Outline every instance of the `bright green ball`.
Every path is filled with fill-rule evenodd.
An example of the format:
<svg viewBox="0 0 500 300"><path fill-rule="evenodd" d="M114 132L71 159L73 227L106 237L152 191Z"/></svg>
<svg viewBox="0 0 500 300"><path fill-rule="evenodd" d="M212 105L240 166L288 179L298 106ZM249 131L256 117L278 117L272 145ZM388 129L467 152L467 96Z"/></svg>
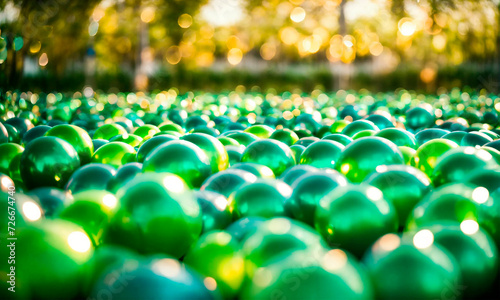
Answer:
<svg viewBox="0 0 500 300"><path fill-rule="evenodd" d="M264 165L270 168L276 176L278 176L291 166L295 165L293 154L289 147L285 144L275 140L267 139L253 142L246 148L241 159L244 162L250 162Z"/></svg>
<svg viewBox="0 0 500 300"><path fill-rule="evenodd" d="M116 124L105 124L101 126L94 132L93 139L100 139L109 140L113 137L117 135L119 135L127 133L126 129L120 125Z"/></svg>
<svg viewBox="0 0 500 300"><path fill-rule="evenodd" d="M396 231L398 227L397 213L393 205L387 200L383 196L382 192L377 188L367 185L349 185L338 187L321 199L317 208L315 216L315 228L332 247L340 247L360 257L371 245L376 240L384 234Z"/></svg>
<svg viewBox="0 0 500 300"><path fill-rule="evenodd" d="M115 168L118 168L126 163L135 162L136 153L135 149L131 146L125 143L121 142L109 142L101 147L96 151L92 157L92 163L98 163L107 164Z"/></svg>
<svg viewBox="0 0 500 300"><path fill-rule="evenodd" d="M167 172L175 174L179 176L191 187L200 187L207 177L208 178L211 174L210 160L202 149L196 145L187 141L178 140L168 142L160 146L148 154L145 159L143 165L143 172L147 173L148 172Z"/></svg>
<svg viewBox="0 0 500 300"><path fill-rule="evenodd" d="M434 169L436 165L439 158L448 151L458 147L456 143L450 140L444 139L435 139L425 143L418 148L411 162L412 165L424 172L427 176L431 177Z"/></svg>
<svg viewBox="0 0 500 300"><path fill-rule="evenodd" d="M340 156L342 151L345 147L341 144L337 142L329 140L320 140L313 143L305 149L302 153L300 157L300 164L310 165L320 169L324 168L328 168L333 169Z"/></svg>
<svg viewBox="0 0 500 300"><path fill-rule="evenodd" d="M388 140L377 137L367 137L356 140L348 145L342 152L335 165L336 169L346 176L348 180L354 183L358 183L364 180L367 176L375 171L378 166L383 165L404 164L403 156L395 144Z"/></svg>
<svg viewBox="0 0 500 300"><path fill-rule="evenodd" d="M70 177L80 166L80 160L78 154L71 144L57 137L40 137L27 145L21 157L20 164L20 173L25 185L30 189L47 186L63 188Z"/></svg>
<svg viewBox="0 0 500 300"><path fill-rule="evenodd" d="M49 130L45 134L45 136L52 136L60 138L71 144L77 152L79 156L82 165L89 163L93 154L94 150L92 140L87 132L83 129L79 127L74 125L62 124L63 125L58 125Z"/></svg>

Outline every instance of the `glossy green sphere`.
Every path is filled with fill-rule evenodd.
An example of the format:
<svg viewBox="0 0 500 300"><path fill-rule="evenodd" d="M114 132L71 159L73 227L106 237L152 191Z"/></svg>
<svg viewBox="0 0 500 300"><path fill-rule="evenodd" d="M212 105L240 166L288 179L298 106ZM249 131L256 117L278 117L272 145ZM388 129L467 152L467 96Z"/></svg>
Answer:
<svg viewBox="0 0 500 300"><path fill-rule="evenodd" d="M142 253L162 253L170 255L176 258L182 257L197 240L202 230L202 218L201 209L193 194L181 178L173 174L165 173L148 173L137 176L116 193L120 207L112 221L107 232L105 240L112 243L123 245Z"/></svg>
<svg viewBox="0 0 500 300"><path fill-rule="evenodd" d="M458 147L456 143L450 140L444 139L435 139L425 143L418 148L411 162L412 165L424 172L428 177L432 176L433 171L439 158L448 151Z"/></svg>
<svg viewBox="0 0 500 300"><path fill-rule="evenodd" d="M89 271L86 265L91 259L93 252L93 247L91 241L85 232L78 226L70 222L59 220L45 220L20 229L17 233L18 240L30 241L27 243L17 243L15 256L16 292L20 294L20 298L41 299L54 299L54 294L57 293L57 297L63 299L71 299L77 297L82 288L83 282Z"/></svg>
<svg viewBox="0 0 500 300"><path fill-rule="evenodd" d="M404 146L409 147L415 149L417 148L417 145L415 137L413 134L405 130L397 128L387 128L380 131L375 134L376 136L381 137L387 139L391 141L398 146Z"/></svg>
<svg viewBox="0 0 500 300"><path fill-rule="evenodd" d="M474 131L466 134L462 139L460 145L463 146L472 146L470 147L482 146L488 143L493 141L493 138L482 132Z"/></svg>
<svg viewBox="0 0 500 300"><path fill-rule="evenodd" d="M214 231L203 235L184 257L183 262L191 267L202 275L213 278L217 282L217 286L225 298L230 298L235 296L240 289L244 279L245 271L244 257L240 247L239 242L228 233L223 231Z"/></svg>
<svg viewBox="0 0 500 300"><path fill-rule="evenodd" d="M44 136L46 132L50 130L52 127L44 125L40 125L32 128L25 133L21 141L21 144L25 146L26 145L33 140L39 137Z"/></svg>
<svg viewBox="0 0 500 300"><path fill-rule="evenodd" d="M256 182L245 184L229 196L228 200L231 212L232 212L235 219L251 216L258 216L266 218L270 218L278 216L286 216L285 204L291 196L292 190L290 186L279 180L270 180L258 179Z"/></svg>
<svg viewBox="0 0 500 300"><path fill-rule="evenodd" d="M79 156L82 165L89 163L93 154L94 150L92 140L86 131L78 126L64 124L62 125L58 125L49 130L45 134L45 136L52 136L60 138L71 144L77 152Z"/></svg>
<svg viewBox="0 0 500 300"><path fill-rule="evenodd" d="M291 198L286 203L286 208L290 213L293 218L314 227L314 219L317 207L321 199L339 186L346 186L348 183L345 177L336 171L332 170L324 171L306 173L295 180L292 186L293 192Z"/></svg>
<svg viewBox="0 0 500 300"><path fill-rule="evenodd" d="M406 112L406 118L406 124L405 124L407 128L415 130L424 128L428 128L432 126L434 122L434 116L432 113L425 109L421 107L415 107Z"/></svg>
<svg viewBox="0 0 500 300"><path fill-rule="evenodd" d="M452 224L435 225L428 228L434 234L434 242L447 250L456 259L461 271L463 285L467 287L464 291L467 296L477 297L484 294L494 281L494 277L492 275L497 273L498 263L498 251L496 245L488 234L480 228L476 221L472 220L466 220L459 224Z"/></svg>
<svg viewBox="0 0 500 300"><path fill-rule="evenodd" d="M463 292L463 286L461 282L460 268L452 255L441 247L432 242L432 233L427 230L416 234L413 238L403 239L394 234L387 234L380 238L366 255L363 260L371 278L377 299L438 299L461 296Z"/></svg>
<svg viewBox="0 0 500 300"><path fill-rule="evenodd" d="M110 142L122 142L129 145L133 147L137 147L141 145L143 141L143 138L139 136L134 134L130 134L126 133L127 134L123 134L115 136L110 139Z"/></svg>
<svg viewBox="0 0 500 300"><path fill-rule="evenodd" d="M40 137L27 145L21 157L20 164L20 174L25 185L30 189L47 186L62 188L76 169L80 168L80 160L77 152L68 142L56 137Z"/></svg>
<svg viewBox="0 0 500 300"><path fill-rule="evenodd" d="M246 146L255 141L259 140L259 137L251 133L240 131L235 130L231 130L224 133L223 132L223 136L226 136L235 140L241 145Z"/></svg>
<svg viewBox="0 0 500 300"><path fill-rule="evenodd" d="M206 134L202 133L193 133L181 137L181 140L185 140L190 142L198 146L204 151L208 158L210 162L212 173L216 173L224 170L229 167L229 158L226 150L220 141L216 138Z"/></svg>
<svg viewBox="0 0 500 300"><path fill-rule="evenodd" d="M206 190L198 191L194 194L200 206L202 211L203 221L203 233L209 232L214 230L218 230L225 229L232 221L232 214L226 197L218 193Z"/></svg>
<svg viewBox="0 0 500 300"><path fill-rule="evenodd" d="M490 153L482 149L476 149L472 147L459 147L461 148L451 150L445 153L437 162L432 174L432 181L435 186L440 186L444 184L456 182L461 182L467 175L476 170L491 168L500 168L500 167L495 161Z"/></svg>
<svg viewBox="0 0 500 300"><path fill-rule="evenodd" d="M188 299L211 300L221 299L216 289L216 282L212 279L207 280L174 258L160 256L151 260L147 261L128 260L124 265L114 265L106 270L103 274L97 281L90 294L90 298L95 299L112 299L116 300L137 299Z"/></svg>
<svg viewBox="0 0 500 300"><path fill-rule="evenodd" d="M411 230L441 222L450 221L460 223L465 220L476 220L482 225L488 225L492 219L483 214L482 206L486 210L494 208L494 200L491 198L487 189L483 187L478 187L472 184L456 183L442 186L429 193L414 209L408 220L407 228Z"/></svg>
<svg viewBox="0 0 500 300"><path fill-rule="evenodd" d="M174 140L178 140L178 137L173 136L169 135L159 135L161 136L156 136L151 138L147 140L140 146L138 151L137 152L136 160L141 163L143 162L145 158L148 154L159 146L167 142Z"/></svg>
<svg viewBox="0 0 500 300"><path fill-rule="evenodd" d="M116 170L113 166L97 163L91 163L80 168L75 172L73 173L68 182L65 189L71 193L76 193L88 190L105 190L109 181L116 175Z"/></svg>
<svg viewBox="0 0 500 300"><path fill-rule="evenodd" d="M411 165L413 159L416 154L416 150L412 148L404 146L398 146L398 148L401 152L403 156L405 164L407 165Z"/></svg>
<svg viewBox="0 0 500 300"><path fill-rule="evenodd" d="M415 134L415 138L417 142L418 145L422 145L427 142L432 140L441 138L445 135L449 133L449 131L438 128L429 128L420 131Z"/></svg>
<svg viewBox="0 0 500 300"><path fill-rule="evenodd" d="M310 227L300 222L286 218L273 218L258 225L252 233L248 235L242 242L242 247L246 262L246 273L249 278L254 277L255 273L259 268L267 265L282 256L289 255L296 251L303 250L311 250L312 253L326 247L325 243L319 234Z"/></svg>
<svg viewBox="0 0 500 300"><path fill-rule="evenodd" d="M455 131L444 135L444 136L441 137L444 139L448 139L460 145L462 140L465 135L467 135L467 132L463 131Z"/></svg>
<svg viewBox="0 0 500 300"><path fill-rule="evenodd" d="M349 185L338 187L321 199L317 208L315 216L315 229L323 236L330 246L343 248L360 257L370 246L376 240L384 234L396 231L398 227L397 213L393 205L387 200L383 196L382 192L377 188L367 185Z"/></svg>
<svg viewBox="0 0 500 300"><path fill-rule="evenodd" d="M5 123L6 124L3 124L6 129L8 133L8 142L14 143L18 143L18 145L21 141L21 137L18 130L13 126L9 124Z"/></svg>
<svg viewBox="0 0 500 300"><path fill-rule="evenodd" d="M298 162L300 162L300 157L306 148L307 147L305 147L301 145L294 145L290 146L290 150L291 150L295 161Z"/></svg>
<svg viewBox="0 0 500 300"><path fill-rule="evenodd" d="M272 134L274 130L270 127L266 125L252 125L244 130L244 132L250 133L253 134L262 139L269 139Z"/></svg>
<svg viewBox="0 0 500 300"><path fill-rule="evenodd" d="M246 183L252 183L257 180L257 176L249 172L243 170L235 169L230 169L215 174L209 177L203 184L200 189L214 192L218 193L228 198L232 193L240 188L240 186Z"/></svg>
<svg viewBox="0 0 500 300"><path fill-rule="evenodd" d="M357 140L351 143L344 149L335 165L336 169L347 177L348 180L354 183L359 183L367 176L376 170L378 166L383 165L404 164L403 156L395 144L388 140L377 137L366 137Z"/></svg>
<svg viewBox="0 0 500 300"><path fill-rule="evenodd" d="M348 124L350 124L350 122L345 120L337 120L331 125L330 130L330 132L333 133L341 133Z"/></svg>
<svg viewBox="0 0 500 300"><path fill-rule="evenodd" d="M310 165L320 169L324 168L328 168L333 169L340 156L342 151L345 147L340 143L334 141L328 140L319 140L321 141L314 142L303 151L300 157L300 164Z"/></svg>
<svg viewBox="0 0 500 300"><path fill-rule="evenodd" d="M109 140L113 137L117 135L119 135L127 133L126 129L120 125L116 124L104 124L97 129L92 137L94 139L100 139Z"/></svg>
<svg viewBox="0 0 500 300"><path fill-rule="evenodd" d="M239 143L239 142L232 138L224 136L220 136L216 138L225 146L230 146L228 145L237 146L241 145Z"/></svg>
<svg viewBox="0 0 500 300"><path fill-rule="evenodd" d="M145 140L146 140L154 136L155 134L160 132L161 130L157 127L153 125L149 124L145 124L145 125L139 127L135 129L133 133L138 136Z"/></svg>
<svg viewBox="0 0 500 300"><path fill-rule="evenodd" d="M59 212L67 206L73 201L73 197L69 193L62 190L56 188L46 187L42 187L30 191L27 195L33 199L39 204L41 209L43 210L43 214L45 218L54 218L58 216Z"/></svg>
<svg viewBox="0 0 500 300"><path fill-rule="evenodd" d="M0 144L0 173L9 174L11 170L9 166L13 159L17 156L23 155L22 154L24 150L25 149L21 146L17 144L11 143L2 143L4 144Z"/></svg>
<svg viewBox="0 0 500 300"><path fill-rule="evenodd" d="M339 299L350 299L357 300L373 298L373 290L369 279L363 267L349 254L339 249L329 251L325 250L312 253L308 251L298 251L285 256L273 263L258 270L243 296L243 299L272 299L276 297L284 299L300 299L305 300L328 299L334 298Z"/></svg>
<svg viewBox="0 0 500 300"><path fill-rule="evenodd" d="M191 142L179 140L180 141L171 141L160 146L148 154L145 159L143 165L143 172L167 172L175 174L179 176L191 187L200 187L204 180L211 175L211 171L210 160L202 149Z"/></svg>
<svg viewBox="0 0 500 300"><path fill-rule="evenodd" d="M283 129L279 129L273 132L269 138L277 140L282 142L288 145L289 146L291 146L299 140L299 138L295 132L289 129L285 128Z"/></svg>
<svg viewBox="0 0 500 300"><path fill-rule="evenodd" d="M350 123L343 129L341 133L348 136L352 138L354 135L364 130L370 130L379 131L379 129L373 122L366 120L358 120L351 123Z"/></svg>
<svg viewBox="0 0 500 300"><path fill-rule="evenodd" d="M323 137L322 140L330 140L341 143L342 144L345 146L346 146L352 142L353 140L352 138L346 135L338 133L334 133L336 134L330 134Z"/></svg>
<svg viewBox="0 0 500 300"><path fill-rule="evenodd" d="M292 152L286 144L275 140L267 139L265 140L261 140L251 143L245 150L242 157L242 162L251 162L268 166L276 176L278 176L291 166L295 165L295 161Z"/></svg>
<svg viewBox="0 0 500 300"><path fill-rule="evenodd" d="M391 202L396 209L399 219L399 225L404 226L409 215L417 203L423 199L432 188L430 179L422 171L410 166L394 165L392 166L382 166L374 173L365 179L364 183L368 184L377 188L382 191L384 198Z"/></svg>
<svg viewBox="0 0 500 300"><path fill-rule="evenodd" d="M308 165L296 165L296 166L289 168L278 178L291 186L295 181L303 175L307 173L317 172L320 170L316 168Z"/></svg>
<svg viewBox="0 0 500 300"><path fill-rule="evenodd" d="M107 164L115 168L118 168L123 165L127 163L134 162L136 157L136 153L135 149L131 146L125 143L121 142L109 142L98 149L94 154L91 161L93 163L98 163Z"/></svg>
<svg viewBox="0 0 500 300"><path fill-rule="evenodd" d="M93 242L94 245L98 245L102 243L102 237L108 224L118 209L118 200L114 195L106 191L92 190L88 190L79 193L73 194L73 202L63 209L59 214L59 218L70 221L82 227Z"/></svg>

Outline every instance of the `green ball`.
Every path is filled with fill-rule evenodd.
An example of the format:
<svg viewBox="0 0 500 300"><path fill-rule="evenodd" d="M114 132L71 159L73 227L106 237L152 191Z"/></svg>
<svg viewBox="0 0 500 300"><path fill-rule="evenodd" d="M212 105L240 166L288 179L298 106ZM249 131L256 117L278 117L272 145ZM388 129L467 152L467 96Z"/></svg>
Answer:
<svg viewBox="0 0 500 300"><path fill-rule="evenodd" d="M82 227L91 239L94 245L98 246L98 245L102 244L102 239L104 232L110 221L116 212L119 204L117 198L112 194L108 192L100 190L89 190L73 194L73 202L63 209L59 214L59 218L72 222Z"/></svg>
<svg viewBox="0 0 500 300"><path fill-rule="evenodd" d="M157 127L153 125L149 124L146 124L139 127L134 130L133 134L138 136L145 140L146 140L152 137L156 134L160 132L161 130Z"/></svg>
<svg viewBox="0 0 500 300"><path fill-rule="evenodd" d="M112 299L116 300L137 299L188 299L211 300L221 299L216 289L216 283L213 278L205 278L205 279L177 260L167 257L161 257L146 261L129 260L123 265L115 264L106 271L95 284L90 294L90 298L97 299Z"/></svg>
<svg viewBox="0 0 500 300"><path fill-rule="evenodd" d="M290 186L279 180L259 179L255 182L246 184L242 186L233 193L232 193L228 199L230 209L236 219L252 216L258 216L266 218L270 218L278 216L286 216L285 205L292 193Z"/></svg>
<svg viewBox="0 0 500 300"><path fill-rule="evenodd" d="M416 151L415 149L404 146L398 146L398 148L401 152L403 156L405 164L406 165L411 165L413 159L416 153Z"/></svg>
<svg viewBox="0 0 500 300"><path fill-rule="evenodd" d="M204 151L208 158L210 162L212 173L216 173L224 170L229 167L229 158L226 150L220 141L216 138L206 134L202 133L193 133L181 137L181 140L185 140L190 142L198 146Z"/></svg>
<svg viewBox="0 0 500 300"><path fill-rule="evenodd" d="M363 267L349 254L339 249L327 251L326 250L313 253L309 251L298 251L280 259L274 263L264 267L256 272L254 279L249 284L242 299L272 299L276 297L283 299L301 299L305 300L326 299L350 299L357 300L373 298L373 292L370 281Z"/></svg>
<svg viewBox="0 0 500 300"><path fill-rule="evenodd" d="M412 159L411 164L415 167L426 173L427 176L431 177L434 169L439 158L448 151L458 147L456 143L450 140L444 139L435 139L425 143L418 148L415 154Z"/></svg>
<svg viewBox="0 0 500 300"><path fill-rule="evenodd" d="M399 225L404 226L409 215L417 203L421 201L430 191L432 187L430 180L424 173L414 167L394 165L395 166L382 166L372 175L365 179L364 183L368 184L377 188L382 191L385 199L392 203L396 210L399 218Z"/></svg>
<svg viewBox="0 0 500 300"><path fill-rule="evenodd" d="M345 146L346 146L352 142L353 140L352 138L346 135L338 133L334 133L336 134L330 134L323 137L322 140L330 140L341 143L342 144Z"/></svg>
<svg viewBox="0 0 500 300"><path fill-rule="evenodd" d="M443 139L447 139L452 141L460 145L462 140L465 135L467 135L467 132L463 131L456 131L445 134L444 136L442 136Z"/></svg>
<svg viewBox="0 0 500 300"><path fill-rule="evenodd" d="M334 141L328 140L320 140L313 143L305 149L302 153L300 157L300 164L304 164L313 166L320 169L324 168L328 168L333 169L335 164L338 160L342 152L345 147L340 143Z"/></svg>
<svg viewBox="0 0 500 300"><path fill-rule="evenodd" d="M414 236L412 242L411 237L402 239L394 234L387 234L380 238L366 255L363 260L371 278L377 299L406 299L410 297L414 299L442 299L442 297L454 297L457 288L462 288L459 267L452 255L441 247L432 242L433 237L431 232L427 230L420 231Z"/></svg>
<svg viewBox="0 0 500 300"><path fill-rule="evenodd" d="M379 131L379 129L373 122L366 120L358 120L348 124L342 131L341 133L348 136L352 138L354 135L362 131L366 130L370 130Z"/></svg>
<svg viewBox="0 0 500 300"><path fill-rule="evenodd" d="M4 127L5 127L8 133L8 142L13 143L17 143L18 145L21 141L21 137L19 131L13 126L9 124L5 123L4 122Z"/></svg>
<svg viewBox="0 0 500 300"><path fill-rule="evenodd" d="M104 124L97 129L92 137L94 139L100 139L109 140L113 137L117 135L119 135L127 133L126 129L120 125L116 124Z"/></svg>
<svg viewBox="0 0 500 300"><path fill-rule="evenodd" d="M374 130L363 130L358 132L352 136L352 139L355 140L365 137L373 136L378 132Z"/></svg>
<svg viewBox="0 0 500 300"><path fill-rule="evenodd" d="M345 120L337 120L331 125L330 130L330 132L333 133L341 133L348 124L350 124L350 122Z"/></svg>
<svg viewBox="0 0 500 300"><path fill-rule="evenodd" d="M69 193L77 193L88 190L105 190L107 186L109 181L116 175L116 170L113 166L102 164L96 163L92 163L78 169L77 171L73 173L68 182L65 188Z"/></svg>
<svg viewBox="0 0 500 300"><path fill-rule="evenodd" d="M487 189L483 187L478 187L472 184L457 183L446 185L438 188L429 193L414 209L408 220L407 227L410 230L446 221L451 221L459 223L465 220L476 220L481 225L485 225L486 230L492 219L484 212L493 209L495 202L491 197ZM497 229L491 228L495 231Z"/></svg>
<svg viewBox="0 0 500 300"><path fill-rule="evenodd" d="M16 293L20 293L20 298L33 299L54 299L54 292L60 299L69 299L76 298L82 289L86 275L90 271L86 265L91 259L93 252L93 247L91 241L85 232L78 226L69 222L60 220L45 220L20 229L16 234L19 241L29 241L29 243L17 243L15 259L16 287Z"/></svg>
<svg viewBox="0 0 500 300"><path fill-rule="evenodd" d="M415 130L419 129L432 127L434 123L434 116L432 113L425 109L421 107L415 107L411 109L406 113L406 127Z"/></svg>
<svg viewBox="0 0 500 300"><path fill-rule="evenodd" d="M466 220L459 224L440 224L427 228L434 234L434 242L447 250L456 260L460 268L462 277L463 285L467 287L464 291L467 296L472 297L477 297L483 295L491 286L494 281L494 276L497 272L498 264L498 251L496 245L488 234L480 228L476 221L472 220Z"/></svg>
<svg viewBox="0 0 500 300"><path fill-rule="evenodd" d="M146 173L136 177L128 183L116 193L120 206L107 231L104 241L126 246L141 253L163 253L178 258L182 257L198 239L202 230L202 218L201 209L194 196L184 181L176 175L167 173Z"/></svg>
<svg viewBox="0 0 500 300"><path fill-rule="evenodd" d="M332 247L336 246L347 250L355 255L360 256L368 249L373 242L383 235L397 230L398 226L397 212L391 203L383 197L382 192L377 188L367 185L348 185L339 187L321 199L317 208L315 216L315 228Z"/></svg>
<svg viewBox="0 0 500 300"><path fill-rule="evenodd" d="M62 188L66 183L70 177L80 166L80 160L77 152L68 142L56 137L40 137L27 145L21 157L20 164L20 174L25 185L30 189L47 186Z"/></svg>
<svg viewBox="0 0 500 300"><path fill-rule="evenodd" d="M3 173L8 175L11 171L10 166L11 161L17 156L21 156L24 150L25 149L21 146L17 144L11 143L2 143L4 144L0 144L0 173Z"/></svg>
<svg viewBox="0 0 500 300"><path fill-rule="evenodd" d="M110 139L110 142L122 142L129 145L133 147L137 147L141 145L143 141L143 138L139 136L134 134L130 134L126 133L127 134L123 134L115 136Z"/></svg>
<svg viewBox="0 0 500 300"><path fill-rule="evenodd" d="M107 164L115 168L118 168L126 163L135 162L136 154L136 150L131 146L125 143L121 142L109 142L98 149L94 154L91 161L93 163L98 163Z"/></svg>
<svg viewBox="0 0 500 300"><path fill-rule="evenodd" d="M203 221L203 233L209 232L215 230L220 230L225 228L232 223L232 214L229 207L228 203L227 198L220 194L210 191L204 190L202 191L197 191L195 194L197 201L200 206L202 211Z"/></svg>
<svg viewBox="0 0 500 300"><path fill-rule="evenodd" d="M293 154L289 147L285 144L275 140L267 139L265 140L261 140L251 143L245 150L242 157L242 162L250 162L264 165L270 168L276 176L278 176L291 166L295 165Z"/></svg>
<svg viewBox="0 0 500 300"><path fill-rule="evenodd" d="M440 186L448 183L461 182L467 175L476 170L488 168L500 168L500 167L495 161L490 153L482 149L476 149L472 147L462 147L450 150L443 155L437 162L432 174L432 181L435 186Z"/></svg>
<svg viewBox="0 0 500 300"><path fill-rule="evenodd" d="M44 125L42 125L34 127L25 133L22 139L21 144L25 146L26 145L33 140L37 138L45 135L47 131L49 131L52 127Z"/></svg>
<svg viewBox="0 0 500 300"><path fill-rule="evenodd" d="M81 164L84 165L90 162L92 156L94 151L92 140L88 134L85 130L79 127L74 125L62 124L63 125L58 125L49 130L45 134L45 136L52 136L60 138L71 144L77 152L79 156Z"/></svg>
<svg viewBox="0 0 500 300"><path fill-rule="evenodd" d="M414 149L418 148L417 147L417 143L414 135L411 133L405 130L397 128L386 128L374 134L376 135L376 136L390 140L392 142L398 146L405 146Z"/></svg>
<svg viewBox="0 0 500 300"><path fill-rule="evenodd" d="M311 173L320 171L316 168L308 165L297 165L288 169L280 176L280 180L284 181L286 183L291 186L293 185L295 181L303 175L307 173Z"/></svg>
<svg viewBox="0 0 500 300"><path fill-rule="evenodd" d="M148 154L145 159L143 165L143 172L167 172L175 174L179 176L191 187L200 187L204 180L211 175L211 168L209 159L203 150L199 147L191 142L179 140L180 141L170 141L160 146Z"/></svg>
<svg viewBox="0 0 500 300"><path fill-rule="evenodd" d="M488 143L493 141L493 138L486 134L482 132L473 131L466 134L462 139L460 143L461 146L469 146L473 147L482 146Z"/></svg>
<svg viewBox="0 0 500 300"><path fill-rule="evenodd" d="M229 165L231 166L237 164L241 162L241 159L245 150L245 146L239 145L241 146L225 146L226 150L228 154L229 160Z"/></svg>
<svg viewBox="0 0 500 300"><path fill-rule="evenodd" d="M184 257L183 262L191 267L202 275L215 279L218 287L222 295L226 298L234 297L239 291L243 282L245 271L244 257L240 248L239 242L228 233L223 231L214 231L201 236L198 240Z"/></svg>
<svg viewBox="0 0 500 300"><path fill-rule="evenodd" d="M327 171L313 172L304 174L294 181L292 186L293 193L289 200L285 205L286 208L294 219L301 221L311 226L314 226L314 218L317 207L321 199L339 186L346 186L348 183L345 177L336 171L332 170Z"/></svg>
<svg viewBox="0 0 500 300"><path fill-rule="evenodd" d="M403 156L395 144L388 140L377 137L366 137L354 141L343 150L335 165L336 169L346 176L348 180L354 183L358 183L364 180L367 176L375 171L378 166L383 165L404 164Z"/></svg>
<svg viewBox="0 0 500 300"><path fill-rule="evenodd" d="M262 139L266 139L270 138L273 133L274 130L270 127L266 125L252 125L244 130L244 132L250 133Z"/></svg>
<svg viewBox="0 0 500 300"><path fill-rule="evenodd" d="M232 138L231 138L224 136L220 136L216 138L225 146L238 146L240 145L239 142Z"/></svg>
<svg viewBox="0 0 500 300"><path fill-rule="evenodd" d="M269 138L277 140L282 142L288 145L289 146L291 146L299 140L299 138L295 132L289 129L285 128L283 129L279 129L273 132Z"/></svg>
<svg viewBox="0 0 500 300"><path fill-rule="evenodd" d="M248 183L252 183L257 180L257 176L249 172L243 170L235 169L230 169L215 174L209 177L203 184L199 190L205 190L215 192L220 194L227 198L235 191L239 189L241 185Z"/></svg>
<svg viewBox="0 0 500 300"><path fill-rule="evenodd" d="M295 162L300 162L300 158L302 154L306 148L306 147L299 145L293 145L289 147L292 152Z"/></svg>
<svg viewBox="0 0 500 300"><path fill-rule="evenodd" d="M43 211L44 218L53 218L57 217L59 213L64 207L69 205L73 201L73 197L68 193L62 190L56 188L46 187L42 187L30 191L27 195L36 201L40 206Z"/></svg>
<svg viewBox="0 0 500 300"><path fill-rule="evenodd" d="M147 140L140 146L138 151L137 152L136 160L141 163L143 162L145 158L148 154L159 146L167 142L174 140L178 140L178 137L173 136L169 135L159 135L161 136L156 136L151 138Z"/></svg>
<svg viewBox="0 0 500 300"><path fill-rule="evenodd" d="M232 130L230 131L224 132L223 135L224 136L231 138L235 140L241 145L245 146L246 147L251 143L255 141L259 140L259 137L251 133L236 130Z"/></svg>
<svg viewBox="0 0 500 300"><path fill-rule="evenodd" d="M300 222L286 218L273 218L258 225L252 233L248 235L242 242L242 247L245 258L246 275L250 278L254 278L255 272L260 268L265 266L279 258L301 250L309 250L313 252L327 247L325 243L319 234L310 227Z"/></svg>
<svg viewBox="0 0 500 300"><path fill-rule="evenodd" d="M184 134L185 132L183 128L179 125L174 123L166 123L164 124L160 124L158 127L160 131L175 131L181 134Z"/></svg>

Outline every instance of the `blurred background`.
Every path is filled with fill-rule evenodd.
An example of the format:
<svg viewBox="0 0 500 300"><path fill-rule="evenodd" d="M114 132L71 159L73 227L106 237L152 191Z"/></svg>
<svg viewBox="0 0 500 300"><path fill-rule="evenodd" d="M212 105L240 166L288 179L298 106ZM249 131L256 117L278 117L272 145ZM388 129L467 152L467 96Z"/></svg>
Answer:
<svg viewBox="0 0 500 300"><path fill-rule="evenodd" d="M94 0L0 0L0 88L4 90L56 91L74 91L89 87L106 92L160 90L175 87L182 91L201 89L214 92L238 88L261 90L273 89L278 92L286 90L328 90L365 88L374 91L385 91L400 87L429 92L455 87L479 89L498 92L500 88L500 69L499 0L343 0Z"/></svg>

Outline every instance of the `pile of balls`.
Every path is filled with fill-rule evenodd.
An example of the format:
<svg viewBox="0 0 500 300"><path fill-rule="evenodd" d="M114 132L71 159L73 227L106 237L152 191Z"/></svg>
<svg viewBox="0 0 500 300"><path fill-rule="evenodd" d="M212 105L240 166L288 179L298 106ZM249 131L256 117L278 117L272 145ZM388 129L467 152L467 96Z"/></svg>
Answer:
<svg viewBox="0 0 500 300"><path fill-rule="evenodd" d="M0 295L2 299L405 299L499 298L500 196L500 99L496 95L455 90L437 95L422 95L403 90L377 94L358 92L269 93L236 91L218 94L195 92L180 94L173 89L154 93L70 95L7 92L2 95L4 101L0 106L0 231L2 241L15 242L14 250L2 244L0 251Z"/></svg>

